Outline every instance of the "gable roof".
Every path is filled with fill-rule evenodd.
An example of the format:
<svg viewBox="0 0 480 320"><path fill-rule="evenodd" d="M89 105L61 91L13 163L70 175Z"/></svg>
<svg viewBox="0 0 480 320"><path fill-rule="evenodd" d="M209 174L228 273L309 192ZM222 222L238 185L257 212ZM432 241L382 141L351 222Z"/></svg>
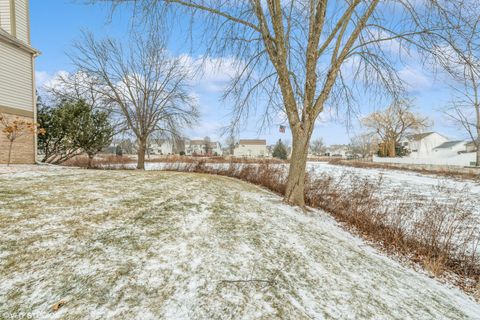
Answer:
<svg viewBox="0 0 480 320"><path fill-rule="evenodd" d="M445 142L434 148L434 150L437 149L445 149L450 148L459 144L466 144L465 141L459 140L455 141L449 141Z"/></svg>
<svg viewBox="0 0 480 320"><path fill-rule="evenodd" d="M188 141L184 144L188 145L193 146L191 145L201 146L205 146L206 142L205 140L186 140ZM209 146L213 148L218 147L216 146L220 144L216 141L210 141L209 144Z"/></svg>
<svg viewBox="0 0 480 320"><path fill-rule="evenodd" d="M203 145L205 144L205 140L188 140L190 141L186 144L193 145Z"/></svg>
<svg viewBox="0 0 480 320"><path fill-rule="evenodd" d="M436 133L434 132L424 132L426 133L412 134L405 137L409 140L419 141L429 136L430 135Z"/></svg>
<svg viewBox="0 0 480 320"><path fill-rule="evenodd" d="M240 141L239 139L239 144L244 145L266 145L266 140L262 139L241 139Z"/></svg>

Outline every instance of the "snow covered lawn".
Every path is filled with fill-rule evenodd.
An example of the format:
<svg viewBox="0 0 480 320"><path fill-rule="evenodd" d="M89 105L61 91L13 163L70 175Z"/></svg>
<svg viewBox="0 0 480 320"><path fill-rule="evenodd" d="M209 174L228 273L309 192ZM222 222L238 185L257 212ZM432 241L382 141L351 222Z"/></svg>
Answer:
<svg viewBox="0 0 480 320"><path fill-rule="evenodd" d="M226 177L155 171L103 171L65 169L0 173L0 318L30 316L35 319L105 319L273 319L480 319L480 305L459 291L406 268L379 253L342 229L326 214L316 211L307 214L281 203L279 197L252 185Z"/></svg>

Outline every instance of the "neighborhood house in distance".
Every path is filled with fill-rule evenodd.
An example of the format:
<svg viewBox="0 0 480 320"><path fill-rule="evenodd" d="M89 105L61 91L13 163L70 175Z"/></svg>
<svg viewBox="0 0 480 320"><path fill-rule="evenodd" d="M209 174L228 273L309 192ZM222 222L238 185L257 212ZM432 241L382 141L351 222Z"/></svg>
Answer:
<svg viewBox="0 0 480 320"><path fill-rule="evenodd" d="M28 0L0 0L0 114L4 115L9 121L16 118L32 122L36 121L36 99L34 75L34 59L40 53L30 46L30 28ZM15 150L12 154L11 163L34 163L36 159L36 140L33 134L27 134L15 141ZM4 147L9 143L5 135L0 135L0 164L7 163L8 149Z"/></svg>
<svg viewBox="0 0 480 320"><path fill-rule="evenodd" d="M241 139L235 147L234 152L233 151L234 156L243 157L263 157L267 156L267 151L266 140L257 139L251 140L253 139Z"/></svg>
<svg viewBox="0 0 480 320"><path fill-rule="evenodd" d="M420 165L460 166L474 166L476 162L476 149L474 143L462 140L451 140L443 135L436 132L426 132L423 133L408 135L400 142L400 146L403 148L406 155L402 157L391 158L374 156L372 162Z"/></svg>
<svg viewBox="0 0 480 320"><path fill-rule="evenodd" d="M166 139L152 139L148 144L148 155L174 155L183 154L189 156L221 156L232 155L238 157L268 157L272 155L269 150L273 149L273 146L267 146L267 141L264 139L241 139L233 145L232 152L228 146L223 148L220 142L216 141L210 141L199 139L186 139L176 139L172 140ZM136 154L137 142L127 139L122 141L115 141L104 151L108 153L115 153L117 146L121 148L123 153L128 154Z"/></svg>

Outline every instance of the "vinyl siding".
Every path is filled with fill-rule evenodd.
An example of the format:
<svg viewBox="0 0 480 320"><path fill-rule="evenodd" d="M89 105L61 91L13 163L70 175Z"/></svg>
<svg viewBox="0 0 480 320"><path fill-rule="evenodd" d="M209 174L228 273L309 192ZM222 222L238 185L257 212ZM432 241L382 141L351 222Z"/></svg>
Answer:
<svg viewBox="0 0 480 320"><path fill-rule="evenodd" d="M11 33L10 16L10 0L0 0L0 27L9 33Z"/></svg>
<svg viewBox="0 0 480 320"><path fill-rule="evenodd" d="M29 0L15 0L16 27L16 35L17 39L18 39L28 44L29 44L28 20L28 14L27 1Z"/></svg>
<svg viewBox="0 0 480 320"><path fill-rule="evenodd" d="M27 52L11 45L0 40L0 106L19 109L27 111L34 111L34 105L32 88L33 84L32 73L32 56Z"/></svg>

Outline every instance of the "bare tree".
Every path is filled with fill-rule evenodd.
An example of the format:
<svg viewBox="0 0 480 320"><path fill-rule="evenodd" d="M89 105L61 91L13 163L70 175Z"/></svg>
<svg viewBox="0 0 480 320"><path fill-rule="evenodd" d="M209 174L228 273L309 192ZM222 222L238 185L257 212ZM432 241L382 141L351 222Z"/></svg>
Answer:
<svg viewBox="0 0 480 320"><path fill-rule="evenodd" d="M362 134L356 136L352 138L349 146L350 150L353 154L360 155L364 159L370 157L378 151L378 140L374 135L370 133Z"/></svg>
<svg viewBox="0 0 480 320"><path fill-rule="evenodd" d="M227 138L225 141L225 143L228 149L228 155L230 155L230 156L234 154L235 145L236 141L235 137L232 132Z"/></svg>
<svg viewBox="0 0 480 320"><path fill-rule="evenodd" d="M15 141L20 138L26 135L31 135L34 137L38 134L42 136L45 132L43 128L37 130L38 124L29 120L25 120L19 117L10 118L0 112L0 124L2 127L0 132L4 135L9 142L7 162L7 166L9 166L11 162L12 148Z"/></svg>
<svg viewBox="0 0 480 320"><path fill-rule="evenodd" d="M204 154L206 155L210 155L212 150L212 144L211 140L209 136L205 136L203 140L203 144Z"/></svg>
<svg viewBox="0 0 480 320"><path fill-rule="evenodd" d="M115 109L112 105L112 101L103 95L100 89L100 85L95 78L90 77L89 75L79 71L80 72L69 73L63 72L58 74L46 85L43 88L49 95L50 100L57 104L63 101L75 101L82 100L94 109L101 109L104 111L114 111Z"/></svg>
<svg viewBox="0 0 480 320"><path fill-rule="evenodd" d="M454 84L451 86L454 92L454 96L452 100L445 109L446 116L458 127L466 133L476 148L476 165L480 167L480 9L477 1L467 0L463 0L450 7L448 11L443 14L444 23L450 27L443 29L441 41L437 44L434 57L454 80Z"/></svg>
<svg viewBox="0 0 480 320"><path fill-rule="evenodd" d="M201 34L203 43L207 43L207 55L233 57L237 61L238 73L226 92L226 97L232 97L235 105L234 123L237 124L249 114L249 110L259 105L256 101L266 102L265 117L278 113L278 108L286 115L293 137L293 147L285 196L286 203L304 206L304 183L307 153L315 122L320 114L327 108L335 108L340 105L351 106L355 101L355 94L361 86L380 92L387 92L397 97L402 89L396 70L399 61L392 57L405 52L402 48L414 44L422 48L429 48L424 43L430 32L420 14L430 15L432 8L416 9L420 4L413 0L347 0L339 1L317 0L268 1L254 0L245 1L223 0L110 0L116 5L130 3L137 6L135 12L140 13L161 25L167 18L181 14L190 14L193 22L190 26L195 26L195 19L199 17L205 30L191 33L192 40ZM399 50L392 50L392 46L399 46ZM438 1L430 1L435 7Z"/></svg>
<svg viewBox="0 0 480 320"><path fill-rule="evenodd" d="M310 149L313 154L317 156L322 155L325 153L325 145L322 138L318 138L314 140L310 143Z"/></svg>
<svg viewBox="0 0 480 320"><path fill-rule="evenodd" d="M110 39L98 41L90 34L85 34L83 41L75 45L76 54L71 57L79 71L86 75L95 82L95 90L105 99L118 107L128 127L136 136L138 144L138 154L137 169L144 169L145 156L148 139L153 132L166 136L177 136L181 128L193 124L198 116L195 100L189 95L188 90L189 71L179 58L173 58L165 51L163 43L155 33L147 32L148 36L131 35L130 48L125 48L117 41Z"/></svg>
<svg viewBox="0 0 480 320"><path fill-rule="evenodd" d="M411 102L407 100L402 100L400 101L396 101L383 111L375 112L365 117L361 120L362 124L367 128L371 130L371 134L377 135L385 145L387 149L387 155L390 157L396 157L396 147L401 139L407 134L413 131L418 131L424 129L430 125L429 119L411 112Z"/></svg>

